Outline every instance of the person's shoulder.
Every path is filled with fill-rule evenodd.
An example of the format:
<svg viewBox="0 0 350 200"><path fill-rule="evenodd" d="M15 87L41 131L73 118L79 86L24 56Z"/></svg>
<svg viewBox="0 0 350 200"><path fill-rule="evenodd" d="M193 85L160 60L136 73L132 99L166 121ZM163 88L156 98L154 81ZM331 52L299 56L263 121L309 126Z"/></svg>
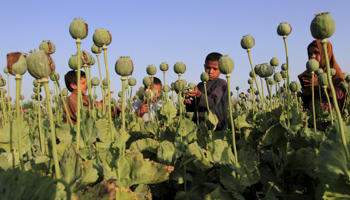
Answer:
<svg viewBox="0 0 350 200"><path fill-rule="evenodd" d="M132 105L135 106L140 107L142 103L142 100L140 100L136 102Z"/></svg>
<svg viewBox="0 0 350 200"><path fill-rule="evenodd" d="M227 85L227 84L226 80L219 78L217 78L216 81L217 84L222 85Z"/></svg>

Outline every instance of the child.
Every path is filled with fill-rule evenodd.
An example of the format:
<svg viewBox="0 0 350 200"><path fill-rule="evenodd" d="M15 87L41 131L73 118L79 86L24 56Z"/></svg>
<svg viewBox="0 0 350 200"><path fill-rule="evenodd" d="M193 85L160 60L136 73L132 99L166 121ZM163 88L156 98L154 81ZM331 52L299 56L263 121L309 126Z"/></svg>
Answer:
<svg viewBox="0 0 350 200"><path fill-rule="evenodd" d="M207 55L204 66L205 72L209 73L209 81L207 81L206 85L208 101L209 108L212 113L215 114L218 119L218 123L215 131L227 130L228 103L227 83L225 80L218 78L221 73L218 66L218 62L222 55L216 52L214 52ZM194 112L197 110L198 114L199 122L205 121L205 115L208 111L207 112L207 107L204 87L204 83L200 82L195 88L194 91L188 91L187 94L193 99L183 99L186 106L186 110L190 112ZM191 119L195 122L197 122L197 117L196 112ZM195 105L194 97L198 98L197 99L197 104ZM208 120L207 125L208 127L212 126Z"/></svg>
<svg viewBox="0 0 350 200"><path fill-rule="evenodd" d="M142 118L147 121L149 120L148 108L147 101L146 99L142 100L141 100L134 103L131 110L131 113L136 113L137 116ZM155 77L154 76L154 89L158 90L158 93L156 99L157 100L156 105L154 99L152 99L151 105L150 107L151 111L150 116L151 114L151 120L155 120L156 110L157 109L159 110L162 106L161 102L159 101L158 100L160 96L162 88L162 84L159 78ZM153 93L153 87L151 86L150 85L150 89ZM144 86L144 91L146 91L146 86Z"/></svg>
<svg viewBox="0 0 350 200"><path fill-rule="evenodd" d="M341 108L344 102L345 98L344 92L339 87L340 82L344 82L345 80L342 72L334 57L332 46L328 40L327 44L327 48L330 65L330 68L334 68L336 70L336 74L332 77L332 81L335 89L339 107ZM311 73L306 70L301 74L298 77L301 83L302 89L302 99L304 104L304 108L312 110L312 80ZM309 59L315 59L319 62L320 66L319 66L326 74L326 64L323 52L322 44L321 44L320 40L315 40L311 42L307 48L308 54ZM320 102L319 93L319 88L317 75L315 75L314 80L315 101L315 105ZM322 101L322 107L324 111L329 110L329 106L326 97L323 92L323 89L321 89L322 97L321 95ZM331 93L328 86L327 88L330 98L332 97ZM331 108L334 109L334 105L331 99Z"/></svg>
<svg viewBox="0 0 350 200"><path fill-rule="evenodd" d="M75 71L71 69L65 76L65 83L67 88L71 93L71 95L67 97L66 103L68 111L69 114L74 125L77 123L77 118L76 114L77 110L77 92L78 88L77 83L77 76ZM86 80L85 74L82 70L81 73L81 79L80 79L82 95L82 102L83 106L90 109L89 100L89 95L85 95L86 91L87 93ZM112 117L118 118L120 111L122 110L118 107L116 107L112 106ZM97 107L103 103L101 102L94 101L94 106ZM66 117L66 112L64 112L65 120L66 118L66 123L68 123L68 119Z"/></svg>

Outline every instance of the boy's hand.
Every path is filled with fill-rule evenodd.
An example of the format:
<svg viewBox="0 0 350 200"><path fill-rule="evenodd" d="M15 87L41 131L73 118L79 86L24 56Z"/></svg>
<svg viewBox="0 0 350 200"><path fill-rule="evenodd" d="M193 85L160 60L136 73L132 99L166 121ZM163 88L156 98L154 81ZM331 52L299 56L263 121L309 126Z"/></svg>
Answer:
<svg viewBox="0 0 350 200"><path fill-rule="evenodd" d="M195 97L199 98L200 97L202 93L199 91L197 86L195 86L194 91L188 91L187 94L191 97Z"/></svg>
<svg viewBox="0 0 350 200"><path fill-rule="evenodd" d="M187 98L184 99L184 104L191 105L191 99Z"/></svg>
<svg viewBox="0 0 350 200"><path fill-rule="evenodd" d="M137 115L137 116L142 117L148 110L148 105L146 104L142 104L142 106L136 111Z"/></svg>

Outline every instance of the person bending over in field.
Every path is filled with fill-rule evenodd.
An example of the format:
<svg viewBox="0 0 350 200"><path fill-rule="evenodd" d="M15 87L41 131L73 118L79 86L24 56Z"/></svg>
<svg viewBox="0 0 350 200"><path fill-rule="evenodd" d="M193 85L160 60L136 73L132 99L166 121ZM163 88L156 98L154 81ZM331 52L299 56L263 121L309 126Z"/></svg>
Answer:
<svg viewBox="0 0 350 200"><path fill-rule="evenodd" d="M133 105L131 109L131 113L136 113L137 116L142 118L147 121L149 120L149 114L151 118L151 120L154 120L155 118L156 113L156 109L158 110L162 107L162 103L159 100L162 88L162 84L159 78L155 77L154 78L154 89L158 91L156 98L152 98L152 101L150 107L150 113L147 112L149 111L148 108L147 99L144 95L144 99L136 102ZM152 86L150 86L150 90L152 94L151 96L156 96L154 95L153 94L153 90L154 91ZM144 86L144 90L146 93L146 86Z"/></svg>
<svg viewBox="0 0 350 200"><path fill-rule="evenodd" d="M330 68L334 68L336 71L336 75L332 76L332 80L335 90L338 101L339 106L341 110L341 108L344 102L344 92L339 88L339 84L345 80L342 72L339 66L334 57L332 45L328 40L327 44L328 56L330 64ZM307 70L306 70L298 76L302 87L302 94L303 106L307 109L312 110L312 80L311 73ZM315 59L319 62L319 66L326 74L326 62L324 56L322 45L320 40L315 40L311 42L307 48L308 56L309 59ZM319 87L317 75L315 73L314 81L315 101L315 105L320 102L319 93ZM329 107L327 99L321 87L321 94L322 107L324 111L329 110ZM328 84L327 91L330 98L332 97L332 95ZM334 109L334 106L331 100L331 108Z"/></svg>
<svg viewBox="0 0 350 200"><path fill-rule="evenodd" d="M228 103L228 99L227 82L219 77L221 73L218 66L218 62L222 55L216 52L214 52L207 55L204 66L205 72L209 73L209 80L206 84L209 108L212 113L216 115L218 119L218 123L215 131L227 130ZM192 99L187 98L183 100L186 106L186 110L190 112L195 112L196 108L198 112L199 123L205 120L205 115L208 111L207 112L207 107L205 94L203 82L200 82L194 89L193 91L188 91L187 93ZM197 124L197 117L196 112L191 119ZM207 126L209 127L213 125L207 120ZM195 96L197 99L197 104L195 104Z"/></svg>
<svg viewBox="0 0 350 200"><path fill-rule="evenodd" d="M66 100L68 112L72 121L74 125L77 123L77 115L76 117L77 109L77 93L78 89L77 82L77 76L75 71L71 69L65 76L65 81L66 87L71 93L71 95L67 97L67 100ZM85 74L82 70L81 73L81 79L80 79L82 95L82 102L83 106L89 109L90 109L89 100L89 95L85 95L87 91ZM111 108L112 110L112 117L116 118L118 117L120 112L121 112L121 108L112 106ZM94 105L96 108L104 103L101 102L95 101L94 101ZM64 116L66 120L66 124L67 123L69 122L66 115L66 112L64 112Z"/></svg>

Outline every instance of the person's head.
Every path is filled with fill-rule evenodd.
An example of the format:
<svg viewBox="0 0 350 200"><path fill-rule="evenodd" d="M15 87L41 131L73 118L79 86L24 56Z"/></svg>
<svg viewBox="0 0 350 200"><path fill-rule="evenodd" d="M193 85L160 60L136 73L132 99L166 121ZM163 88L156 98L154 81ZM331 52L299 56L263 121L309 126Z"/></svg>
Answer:
<svg viewBox="0 0 350 200"><path fill-rule="evenodd" d="M211 52L213 53L208 54L205 60L205 64L204 65L205 72L209 74L209 80L214 80L218 78L221 73L219 69L218 62L219 60L222 56L222 54L215 52Z"/></svg>
<svg viewBox="0 0 350 200"><path fill-rule="evenodd" d="M68 72L67 72L65 76L65 81L66 87L70 92L77 91L78 86L77 85L77 75L75 71L76 70L72 70ZM85 94L87 91L86 85L86 81L85 72L81 71L81 77L80 82L82 94Z"/></svg>
<svg viewBox="0 0 350 200"><path fill-rule="evenodd" d="M154 79L154 87L157 91L158 89L157 99L159 98L162 90L162 83L160 79L156 77L152 78ZM147 88L144 84L144 92ZM151 90L153 91L153 88L151 84L150 89Z"/></svg>
<svg viewBox="0 0 350 200"><path fill-rule="evenodd" d="M308 58L310 59L314 59L318 61L319 63L321 60L321 53L322 49L319 49L319 45L318 45L316 40L315 40L309 44L308 49Z"/></svg>

